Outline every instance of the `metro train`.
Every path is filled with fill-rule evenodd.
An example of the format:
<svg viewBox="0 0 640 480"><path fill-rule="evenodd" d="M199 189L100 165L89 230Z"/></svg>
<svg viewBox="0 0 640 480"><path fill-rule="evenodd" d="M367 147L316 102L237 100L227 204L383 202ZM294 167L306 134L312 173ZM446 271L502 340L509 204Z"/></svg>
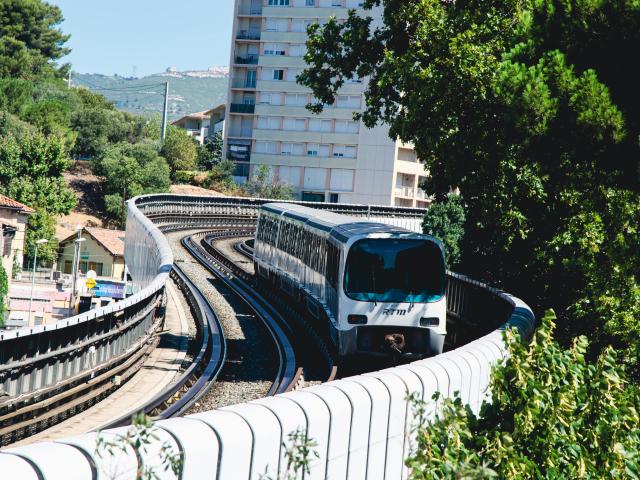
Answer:
<svg viewBox="0 0 640 480"><path fill-rule="evenodd" d="M445 264L443 245L436 238L400 228L293 204L269 203L263 205L259 215L254 246L254 268L260 281L270 283L300 304L315 320L325 325L340 357L356 355L421 357L442 353L446 331Z"/></svg>

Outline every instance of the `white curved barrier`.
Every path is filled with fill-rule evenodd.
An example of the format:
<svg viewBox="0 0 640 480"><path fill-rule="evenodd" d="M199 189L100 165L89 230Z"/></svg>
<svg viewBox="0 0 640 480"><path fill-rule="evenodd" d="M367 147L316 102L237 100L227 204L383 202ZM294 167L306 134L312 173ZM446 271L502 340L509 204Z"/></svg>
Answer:
<svg viewBox="0 0 640 480"><path fill-rule="evenodd" d="M531 334L534 324L533 312L521 300L508 296L514 306L510 319L497 330L460 348L441 355L402 366L336 381L302 390L190 416L157 422L159 440L153 444L145 460L161 478L176 478L170 471L163 470L159 460L161 444L165 442L182 455L183 463L182 479L256 479L264 473L275 479L286 469L284 444L289 444L288 434L301 427L317 444L318 457L311 459L311 473L304 478L321 479L405 479L409 473L403 463L412 446L411 431L413 412L406 395L410 392L427 402L427 416L433 416L437 407L431 398L436 391L443 397L453 397L456 391L474 412L478 412L482 402L487 399L491 366L506 356L501 332L506 328L517 327L525 337ZM95 453L96 433L90 433L79 437L3 450L0 454L0 477L10 479L84 480L113 478L119 480L135 480L138 458L132 449L101 457ZM116 429L102 434L109 436L127 429Z"/></svg>
<svg viewBox="0 0 640 480"><path fill-rule="evenodd" d="M275 480L286 468L285 449L289 444L289 433L302 428L316 443L317 458L311 458L311 473L304 478L321 479L402 479L408 477L404 461L411 449L413 412L406 394L411 393L426 401L427 415L433 417L437 407L431 399L436 391L443 397L453 397L456 392L476 413L487 398L491 366L506 357L501 330L517 327L525 337L531 334L535 319L529 307L520 300L472 281L466 281L478 288L484 288L511 310L508 321L494 331L462 347L438 356L402 366L336 381L306 389L199 414L158 422L157 440L151 444L147 453L136 452L130 447L100 456L96 452L97 435L93 433L54 442L45 442L0 451L0 479L88 480L92 479L135 480L140 460L163 480L176 477L162 467L160 452L164 445L181 455L183 463L180 479L256 479L265 473ZM126 235L139 260L146 259L152 267L135 271L141 293L160 287L171 257L165 240L147 218L138 218ZM473 305L465 303L465 291L456 290L451 302L462 312ZM478 316L491 324L491 319L499 318L494 311L487 311ZM128 430L124 428L102 432L106 439ZM144 216L134 208L136 215Z"/></svg>

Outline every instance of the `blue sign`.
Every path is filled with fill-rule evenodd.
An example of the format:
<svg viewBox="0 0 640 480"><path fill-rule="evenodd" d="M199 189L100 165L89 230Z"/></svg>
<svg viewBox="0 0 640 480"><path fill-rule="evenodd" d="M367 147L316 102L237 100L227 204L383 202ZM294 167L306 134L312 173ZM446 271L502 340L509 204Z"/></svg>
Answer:
<svg viewBox="0 0 640 480"><path fill-rule="evenodd" d="M96 285L91 291L95 297L111 297L117 299L124 299L126 291L126 283L124 282L106 280L100 279L96 279Z"/></svg>

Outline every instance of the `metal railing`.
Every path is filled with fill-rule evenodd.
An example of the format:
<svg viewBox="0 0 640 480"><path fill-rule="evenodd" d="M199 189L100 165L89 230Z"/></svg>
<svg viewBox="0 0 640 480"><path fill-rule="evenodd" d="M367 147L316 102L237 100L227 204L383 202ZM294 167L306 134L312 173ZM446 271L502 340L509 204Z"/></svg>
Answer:
<svg viewBox="0 0 640 480"><path fill-rule="evenodd" d="M236 88L255 89L257 84L257 83L256 79L234 79L232 82L232 88Z"/></svg>
<svg viewBox="0 0 640 480"><path fill-rule="evenodd" d="M239 30L236 35L236 39L245 40L260 40L261 36L261 32L259 31L245 30Z"/></svg>
<svg viewBox="0 0 640 480"><path fill-rule="evenodd" d="M258 64L259 56L257 55L249 55L245 56L236 56L235 58L235 62L236 64L245 65L256 65Z"/></svg>
<svg viewBox="0 0 640 480"><path fill-rule="evenodd" d="M262 6L260 5L243 5L238 8L238 14L241 15L254 15L258 16L262 15Z"/></svg>
<svg viewBox="0 0 640 480"><path fill-rule="evenodd" d="M166 239L138 209L134 202L129 202L125 257L136 286L136 293L124 300L51 324L0 332L0 433L2 428L16 422L16 414L48 398L59 399L75 389L80 389L88 380L136 355L144 344L148 342L160 324L164 311L162 304L165 282L173 265L173 258Z"/></svg>
<svg viewBox="0 0 640 480"><path fill-rule="evenodd" d="M240 113L253 114L255 111L255 104L233 103L231 103L230 108L230 112L233 113Z"/></svg>

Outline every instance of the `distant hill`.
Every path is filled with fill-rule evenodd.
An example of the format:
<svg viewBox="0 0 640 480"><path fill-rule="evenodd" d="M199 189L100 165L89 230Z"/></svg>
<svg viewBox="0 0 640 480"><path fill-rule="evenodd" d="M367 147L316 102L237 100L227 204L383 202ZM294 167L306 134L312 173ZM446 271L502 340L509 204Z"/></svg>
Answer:
<svg viewBox="0 0 640 480"><path fill-rule="evenodd" d="M204 71L191 71L179 72L174 69L169 69L165 72L140 78L102 75L73 73L73 85L80 85L103 94L110 100L114 102L117 108L133 113L145 115L151 115L162 112L163 105L164 83L169 81L169 119L174 120L188 113L206 110L226 101L228 82L228 67L214 67Z"/></svg>

